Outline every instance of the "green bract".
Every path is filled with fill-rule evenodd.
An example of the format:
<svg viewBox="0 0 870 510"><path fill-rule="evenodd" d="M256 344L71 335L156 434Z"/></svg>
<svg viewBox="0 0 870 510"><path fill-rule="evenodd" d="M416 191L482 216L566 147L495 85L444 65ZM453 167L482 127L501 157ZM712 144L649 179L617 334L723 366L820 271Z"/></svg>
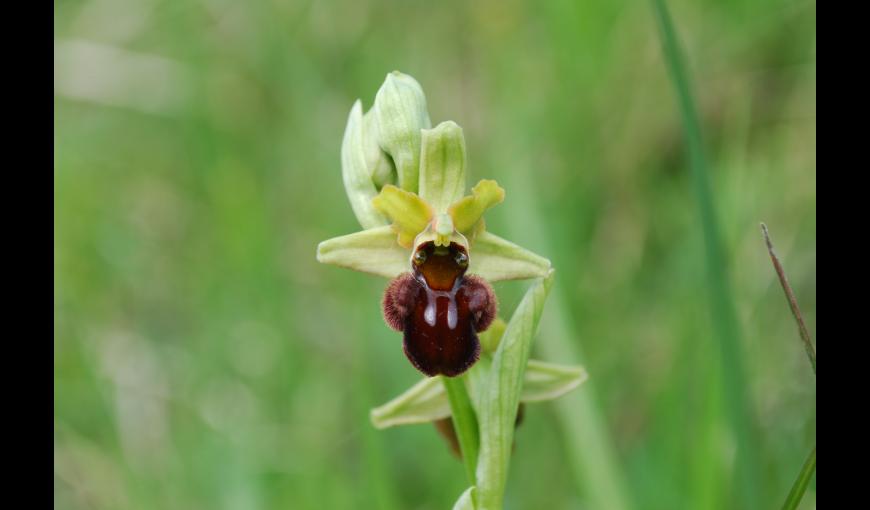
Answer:
<svg viewBox="0 0 870 510"><path fill-rule="evenodd" d="M501 509L518 404L556 398L577 387L588 376L583 368L529 360L531 345L545 300L554 280L549 260L487 231L483 216L488 209L505 201L505 191L493 180L480 180L466 196L466 146L462 128L452 121L445 121L432 128L422 87L412 77L392 71L378 91L372 109L364 113L360 101L354 103L348 119L341 150L343 180L350 204L363 230L321 242L317 248L318 261L393 279L411 269L410 257L415 245L430 240L443 247L453 242L462 244L468 253L468 272L492 282L517 279L536 279L508 323L497 319L488 330L479 334L482 352L479 361L462 376L451 378L440 376L424 379L399 396L371 412L372 423L378 428L434 421L452 416L471 485L460 497L454 509Z"/></svg>
<svg viewBox="0 0 870 510"><path fill-rule="evenodd" d="M430 422L451 416L451 412L446 393L441 380L442 376L425 378L389 402L372 410L370 414L373 425L380 429L401 425ZM548 363L535 360L529 360L520 394L520 402L537 402L556 398L572 390L581 384L588 376L583 367ZM475 381L476 377L469 375L465 382L474 403L480 402L482 381ZM470 371L479 372L492 362L490 358L472 367Z"/></svg>
<svg viewBox="0 0 870 510"><path fill-rule="evenodd" d="M536 331L545 300L554 280L551 273L547 278L539 280L527 292L507 326L488 372L482 381L477 408L480 419L480 451L476 475L479 509L500 509L506 482L515 425L515 418L530 352L532 339Z"/></svg>
<svg viewBox="0 0 870 510"><path fill-rule="evenodd" d="M460 497L454 505L453 510L474 510L475 508L474 500L476 497L476 488L472 486L462 493Z"/></svg>

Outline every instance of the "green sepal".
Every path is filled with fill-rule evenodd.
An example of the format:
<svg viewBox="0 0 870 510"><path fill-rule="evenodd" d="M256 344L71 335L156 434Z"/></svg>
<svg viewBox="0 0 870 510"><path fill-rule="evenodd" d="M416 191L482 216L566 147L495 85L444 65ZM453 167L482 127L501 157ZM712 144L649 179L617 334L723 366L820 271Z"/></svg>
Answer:
<svg viewBox="0 0 870 510"><path fill-rule="evenodd" d="M422 133L419 192L420 197L432 206L436 213L445 213L452 204L462 199L465 192L466 176L466 152L465 141L462 128L452 121L444 121L431 130L424 129Z"/></svg>
<svg viewBox="0 0 870 510"><path fill-rule="evenodd" d="M549 260L489 232L482 232L474 235L470 257L469 273L478 275L491 282L520 279L539 278L547 276L551 270L551 264Z"/></svg>
<svg viewBox="0 0 870 510"><path fill-rule="evenodd" d="M368 229L382 226L387 224L387 220L375 210L371 203L372 198L376 196L378 192L367 165L363 137L363 119L361 102L357 99L350 112L341 146L341 160L343 181L347 195L354 213L363 229Z"/></svg>
<svg viewBox="0 0 870 510"><path fill-rule="evenodd" d="M317 260L322 263L335 265L392 279L402 273L410 270L410 264L409 253L396 244L396 235L391 226L384 226L326 240L320 243L317 248Z"/></svg>
<svg viewBox="0 0 870 510"><path fill-rule="evenodd" d="M376 94L373 110L377 118L379 133L378 137L381 149L391 156L397 172L399 185L402 189L416 193L418 189L420 152L421 146L421 130L431 128L431 122L427 111L425 95L419 83L411 76L394 71L387 75L385 81Z"/></svg>

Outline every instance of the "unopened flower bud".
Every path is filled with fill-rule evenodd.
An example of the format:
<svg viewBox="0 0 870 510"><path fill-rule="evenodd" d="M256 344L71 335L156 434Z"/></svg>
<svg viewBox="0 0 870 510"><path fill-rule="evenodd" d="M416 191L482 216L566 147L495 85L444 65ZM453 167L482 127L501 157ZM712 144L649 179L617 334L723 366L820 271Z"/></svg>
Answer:
<svg viewBox="0 0 870 510"><path fill-rule="evenodd" d="M421 139L421 129L429 129L431 124L426 105L426 100L422 88L414 78L394 70L387 75L384 83L377 93L373 110L378 126L378 137L380 148L391 157L397 173L399 186L403 189L416 193L418 189Z"/></svg>

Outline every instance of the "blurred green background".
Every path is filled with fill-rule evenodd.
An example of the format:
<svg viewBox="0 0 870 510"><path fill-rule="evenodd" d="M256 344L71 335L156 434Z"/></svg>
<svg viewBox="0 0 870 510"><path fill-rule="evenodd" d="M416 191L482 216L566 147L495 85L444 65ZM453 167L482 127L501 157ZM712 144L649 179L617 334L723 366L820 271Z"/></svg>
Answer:
<svg viewBox="0 0 870 510"><path fill-rule="evenodd" d="M746 437L733 430L722 373L736 368L722 358L712 330L701 229L674 92L664 63L651 3L619 0L430 2L89 0L55 2L55 507L63 509L448 509L467 485L463 468L428 424L374 431L367 412L420 378L380 316L379 300L387 281L315 263L317 242L358 229L342 186L338 154L348 112L358 97L368 109L386 73L396 68L415 77L426 91L433 124L451 118L466 130L471 182L492 177L506 188L507 200L486 216L489 229L550 258L559 272L533 353L544 360L585 364L591 381L557 403L530 405L517 435L506 500L507 509L602 508L596 471L581 468L611 459L616 490L631 507L643 509L736 508L735 450ZM787 1L677 1L669 4L688 59L710 159L711 177L736 307L751 440L759 508L779 508L815 439L815 380L761 238L758 222L766 221L814 335L816 290L815 2ZM496 284L504 316L517 305L526 283ZM603 444L583 445L588 420L600 420ZM814 481L800 508L815 508Z"/></svg>

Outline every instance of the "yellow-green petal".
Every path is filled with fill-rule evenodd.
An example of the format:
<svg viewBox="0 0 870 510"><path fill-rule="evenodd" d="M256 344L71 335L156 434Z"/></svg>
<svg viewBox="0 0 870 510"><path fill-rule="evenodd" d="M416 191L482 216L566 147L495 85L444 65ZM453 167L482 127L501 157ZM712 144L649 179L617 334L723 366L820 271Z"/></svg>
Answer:
<svg viewBox="0 0 870 510"><path fill-rule="evenodd" d="M415 237L427 227L432 218L433 213L431 207L417 195L392 185L386 185L381 191L379 195L372 199L372 204L377 211L392 220L394 230L398 236L398 242L402 247L410 248Z"/></svg>
<svg viewBox="0 0 870 510"><path fill-rule="evenodd" d="M481 180L477 185L472 188L472 195L464 197L449 207L448 211L453 218L454 226L458 231L463 233L470 232L472 229L482 217L485 211L503 201L505 196L504 190L493 180Z"/></svg>

